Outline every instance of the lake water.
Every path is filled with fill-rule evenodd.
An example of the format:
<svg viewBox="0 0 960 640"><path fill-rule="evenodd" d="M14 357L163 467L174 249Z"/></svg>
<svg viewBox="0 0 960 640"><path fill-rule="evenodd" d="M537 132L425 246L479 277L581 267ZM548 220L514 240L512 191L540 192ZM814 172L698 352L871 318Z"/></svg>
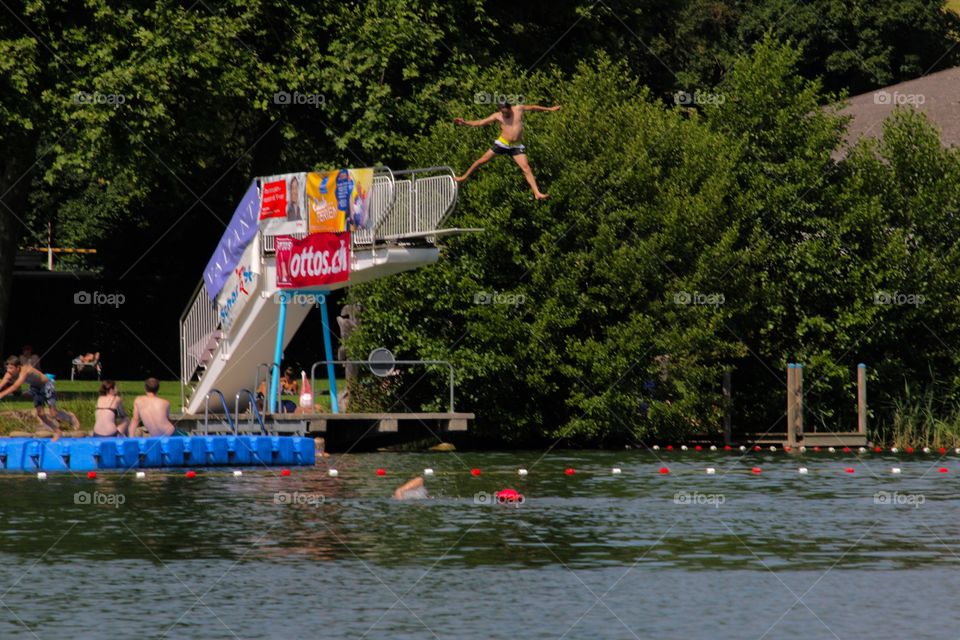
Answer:
<svg viewBox="0 0 960 640"><path fill-rule="evenodd" d="M431 454L364 454L333 458L340 477L328 478L325 465L282 476L275 470L200 473L196 479L148 469L146 479L104 473L96 480L53 474L44 483L31 476L0 475L0 639L93 638L657 638L939 638L960 636L957 595L960 591L960 458L829 455L667 453L593 451L542 455L531 452ZM437 474L427 480L430 500L399 503L390 498L393 488L428 466ZM520 506L492 505L488 495L509 486L527 497ZM527 478L517 477L518 466L530 469ZM661 458L672 471L660 476Z"/></svg>

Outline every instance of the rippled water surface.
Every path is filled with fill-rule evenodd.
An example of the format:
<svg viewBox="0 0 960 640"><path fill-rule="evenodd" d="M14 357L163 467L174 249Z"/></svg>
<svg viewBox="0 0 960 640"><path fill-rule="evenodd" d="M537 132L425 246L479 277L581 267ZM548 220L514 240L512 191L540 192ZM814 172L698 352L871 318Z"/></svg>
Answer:
<svg viewBox="0 0 960 640"><path fill-rule="evenodd" d="M276 470L203 472L191 480L176 472L148 471L146 479L104 473L97 479L52 474L45 483L26 475L0 475L0 638L679 638L937 638L958 636L960 580L960 458L818 455L673 453L663 455L626 451L565 453L365 454L330 459L340 476L328 477L325 464L281 477ZM430 466L429 500L403 503L390 499L394 487ZM491 505L490 494L507 486L521 491L527 499L519 506ZM530 469L527 478L517 476L518 466Z"/></svg>

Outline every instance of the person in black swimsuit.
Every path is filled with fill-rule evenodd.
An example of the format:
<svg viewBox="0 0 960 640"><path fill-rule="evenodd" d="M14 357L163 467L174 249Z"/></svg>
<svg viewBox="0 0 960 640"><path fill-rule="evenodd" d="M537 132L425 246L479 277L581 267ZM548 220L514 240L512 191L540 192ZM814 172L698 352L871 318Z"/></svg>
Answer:
<svg viewBox="0 0 960 640"><path fill-rule="evenodd" d="M95 409L96 419L93 435L95 437L118 437L131 434L126 434L129 421L125 412L122 400L117 393L115 382L111 380L105 380L101 382L100 392Z"/></svg>

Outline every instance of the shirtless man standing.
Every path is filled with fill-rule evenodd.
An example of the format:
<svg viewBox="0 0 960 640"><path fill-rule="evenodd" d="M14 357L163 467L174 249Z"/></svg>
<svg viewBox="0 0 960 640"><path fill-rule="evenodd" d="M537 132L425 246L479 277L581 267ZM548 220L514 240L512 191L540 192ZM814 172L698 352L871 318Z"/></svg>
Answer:
<svg viewBox="0 0 960 640"><path fill-rule="evenodd" d="M73 413L63 410L58 410L56 403L56 394L54 384L50 378L30 364L22 364L20 358L11 355L6 361L6 371L0 382L0 388L7 387L0 392L0 399L15 392L25 383L29 384L38 418L45 425L54 431L53 441L58 440L62 434L59 421L63 420L72 423L74 429L78 430L80 426L78 419ZM47 411L42 410L47 406Z"/></svg>
<svg viewBox="0 0 960 640"><path fill-rule="evenodd" d="M142 421L148 432L150 437L160 437L174 435L175 429L169 418L170 403L165 399L161 398L156 395L159 389L159 381L153 377L149 377L144 384L146 394L135 398L132 418L127 433L131 437L135 437L137 426Z"/></svg>
<svg viewBox="0 0 960 640"><path fill-rule="evenodd" d="M501 100L498 111L481 120L470 121L459 118L454 119L454 124L478 127L499 121L501 131L492 148L471 165L463 175L455 178L458 183L467 180L474 171L497 155L510 155L520 168L534 195L537 200L547 199L549 195L540 191L528 162L524 146L520 143L523 127L523 115L524 111L537 112L554 112L559 110L561 106L546 107L535 105L511 105L505 100Z"/></svg>

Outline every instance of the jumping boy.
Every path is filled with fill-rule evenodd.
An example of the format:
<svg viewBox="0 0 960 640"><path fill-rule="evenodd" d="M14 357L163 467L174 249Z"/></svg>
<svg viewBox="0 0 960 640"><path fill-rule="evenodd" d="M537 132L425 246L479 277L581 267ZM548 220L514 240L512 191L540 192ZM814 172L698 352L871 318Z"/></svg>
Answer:
<svg viewBox="0 0 960 640"><path fill-rule="evenodd" d="M500 99L498 111L481 120L470 121L459 118L454 119L454 124L478 127L496 122L500 123L500 135L489 150L469 167L463 175L455 178L458 183L468 179L474 171L497 155L510 155L520 168L536 199L541 200L546 199L550 196L540 191L528 162L524 145L520 144L523 127L523 115L524 111L537 112L554 112L559 110L561 106L546 107L535 105L512 105L504 99Z"/></svg>
<svg viewBox="0 0 960 640"><path fill-rule="evenodd" d="M53 381L31 364L22 364L20 358L11 355L6 361L6 371L0 382L0 388L7 387L0 392L0 399L19 389L22 384L28 383L30 388L38 418L43 424L54 431L53 441L58 440L62 434L59 421L63 420L71 422L75 430L80 430L80 424L75 414L64 410L58 410L56 403L56 394ZM45 405L48 412L43 411Z"/></svg>

